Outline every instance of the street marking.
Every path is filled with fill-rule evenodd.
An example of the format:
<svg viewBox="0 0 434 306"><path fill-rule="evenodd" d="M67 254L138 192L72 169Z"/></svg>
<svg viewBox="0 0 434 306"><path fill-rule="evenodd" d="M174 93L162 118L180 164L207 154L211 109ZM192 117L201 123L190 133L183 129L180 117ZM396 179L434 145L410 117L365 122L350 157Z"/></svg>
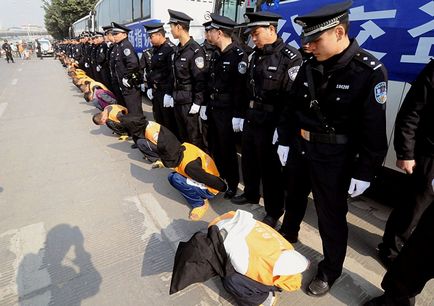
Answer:
<svg viewBox="0 0 434 306"><path fill-rule="evenodd" d="M16 85L18 81L18 79L14 78L16 79L13 79L11 83L12 85Z"/></svg>
<svg viewBox="0 0 434 306"><path fill-rule="evenodd" d="M51 285L51 280L48 271L44 266L43 259L45 255L45 247L46 232L43 223L32 224L18 229L11 230L0 235L0 238L11 236L10 241L9 251L15 255L15 260L11 263L14 273L14 277L12 277L7 286L0 288L0 305L2 299L6 298L11 295L16 295L20 299L27 295L31 296L25 300L20 301L20 305L29 305L33 304L44 305L48 305L51 299L51 291L46 289Z"/></svg>
<svg viewBox="0 0 434 306"><path fill-rule="evenodd" d="M4 102L5 103L0 103L0 118L1 118L6 109L8 105L8 103Z"/></svg>

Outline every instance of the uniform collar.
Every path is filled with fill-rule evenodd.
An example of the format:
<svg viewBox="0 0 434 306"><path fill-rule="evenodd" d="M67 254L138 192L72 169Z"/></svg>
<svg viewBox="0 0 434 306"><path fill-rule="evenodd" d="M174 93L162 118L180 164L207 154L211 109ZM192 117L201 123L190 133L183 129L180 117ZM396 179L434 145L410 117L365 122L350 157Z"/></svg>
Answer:
<svg viewBox="0 0 434 306"><path fill-rule="evenodd" d="M265 55L270 54L272 54L276 52L276 48L282 47L283 49L283 41L279 36L276 41L274 43L265 45L263 48L259 48L255 47L254 50L255 50L257 54Z"/></svg>
<svg viewBox="0 0 434 306"><path fill-rule="evenodd" d="M337 70L342 68L348 65L349 63L353 58L359 51L360 47L355 39L351 39L350 41L350 45L341 53L332 57L324 62L325 63L318 62L314 59L315 63L314 65L318 67L318 66L322 66L326 71L330 73Z"/></svg>

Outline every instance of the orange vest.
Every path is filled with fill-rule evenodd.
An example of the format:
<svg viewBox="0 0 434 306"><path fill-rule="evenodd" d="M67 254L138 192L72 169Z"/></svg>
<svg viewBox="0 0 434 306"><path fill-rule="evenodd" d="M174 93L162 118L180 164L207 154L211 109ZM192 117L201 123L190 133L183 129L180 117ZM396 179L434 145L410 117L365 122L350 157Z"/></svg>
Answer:
<svg viewBox="0 0 434 306"><path fill-rule="evenodd" d="M256 221L255 225L251 231L244 237L239 238L245 240L248 247L248 254L239 254L239 256L247 256L242 260L248 260L248 268L245 276L268 286L276 286L284 290L289 291L298 290L301 286L302 275L300 273L293 275L273 275L273 270L275 265L284 250L294 250L293 246L275 230L262 222ZM236 213L233 210L214 219L208 226L215 225L219 222L226 219L232 219Z"/></svg>
<svg viewBox="0 0 434 306"><path fill-rule="evenodd" d="M190 162L195 160L200 157L203 169L208 173L218 177L220 176L216 166L212 158L207 154L199 148L192 144L188 143L181 144L185 147L184 155L182 160L178 167L174 168L175 171L186 177L190 178L185 172L185 168ZM207 186L208 191L209 191L215 195L219 192L218 190L211 188Z"/></svg>
<svg viewBox="0 0 434 306"><path fill-rule="evenodd" d="M109 119L117 123L120 123L119 118L118 120L117 116L119 112L123 112L126 114L128 114L128 109L120 105L114 104L106 107L111 107L111 111L108 114L108 119Z"/></svg>
<svg viewBox="0 0 434 306"><path fill-rule="evenodd" d="M161 125L153 121L149 121L144 134L145 138L151 142L156 145L158 141L158 136L160 131Z"/></svg>

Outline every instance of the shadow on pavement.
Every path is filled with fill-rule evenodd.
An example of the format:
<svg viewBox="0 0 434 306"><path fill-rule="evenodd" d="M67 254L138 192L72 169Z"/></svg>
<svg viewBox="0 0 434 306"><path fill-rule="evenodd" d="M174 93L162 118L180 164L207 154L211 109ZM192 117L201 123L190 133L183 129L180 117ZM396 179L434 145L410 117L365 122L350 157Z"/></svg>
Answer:
<svg viewBox="0 0 434 306"><path fill-rule="evenodd" d="M101 276L92 263L90 254L84 248L84 237L77 225L73 227L67 224L61 224L56 226L48 232L45 243L45 247L36 254L26 254L21 261L18 268L17 281L19 301L19 305L80 305L83 300L95 295L99 290L102 280Z"/></svg>

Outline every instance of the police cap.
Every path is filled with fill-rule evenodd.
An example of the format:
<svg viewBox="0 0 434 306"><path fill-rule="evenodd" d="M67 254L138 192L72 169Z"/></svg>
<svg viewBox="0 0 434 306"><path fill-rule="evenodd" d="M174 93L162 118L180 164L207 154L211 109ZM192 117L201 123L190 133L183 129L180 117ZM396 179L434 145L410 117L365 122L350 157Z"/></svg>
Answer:
<svg viewBox="0 0 434 306"><path fill-rule="evenodd" d="M248 13L244 14L249 18L249 22L246 27L266 26L268 26L272 25L277 26L278 22L278 20L282 18L282 16L278 14L266 11L260 11L258 12Z"/></svg>
<svg viewBox="0 0 434 306"><path fill-rule="evenodd" d="M223 16L213 13L211 13L210 16L212 20L210 25L212 28L219 29L224 29L233 30L236 25L238 24L231 19L227 17Z"/></svg>
<svg viewBox="0 0 434 306"><path fill-rule="evenodd" d="M213 27L211 25L212 21L208 21L202 24L204 27L206 32L207 31L208 31L212 29Z"/></svg>
<svg viewBox="0 0 434 306"><path fill-rule="evenodd" d="M132 30L127 27L123 26L115 22L112 22L111 24L113 28L112 27L112 32L115 33L127 33L131 31Z"/></svg>
<svg viewBox="0 0 434 306"><path fill-rule="evenodd" d="M315 11L303 16L299 16L294 19L296 23L302 26L303 31L301 35L302 43L306 44L313 41L319 37L323 32L327 30L337 26L342 22L348 20L349 9L352 5L352 1L348 0L348 1L330 4L322 7Z"/></svg>
<svg viewBox="0 0 434 306"><path fill-rule="evenodd" d="M102 32L96 31L95 33L94 31L94 36L92 37L103 37L104 35L104 33Z"/></svg>
<svg viewBox="0 0 434 306"><path fill-rule="evenodd" d="M164 30L163 25L164 27L164 23L156 22L150 22L152 23L145 24L144 27L146 30L147 34L150 34L155 33L159 31Z"/></svg>
<svg viewBox="0 0 434 306"><path fill-rule="evenodd" d="M114 28L110 25L106 26L103 26L102 28L104 32L104 34L107 34Z"/></svg>
<svg viewBox="0 0 434 306"><path fill-rule="evenodd" d="M189 25L193 18L182 12L177 11L169 9L168 8L168 12L170 17L168 24L173 23L177 24L179 23L187 25Z"/></svg>

